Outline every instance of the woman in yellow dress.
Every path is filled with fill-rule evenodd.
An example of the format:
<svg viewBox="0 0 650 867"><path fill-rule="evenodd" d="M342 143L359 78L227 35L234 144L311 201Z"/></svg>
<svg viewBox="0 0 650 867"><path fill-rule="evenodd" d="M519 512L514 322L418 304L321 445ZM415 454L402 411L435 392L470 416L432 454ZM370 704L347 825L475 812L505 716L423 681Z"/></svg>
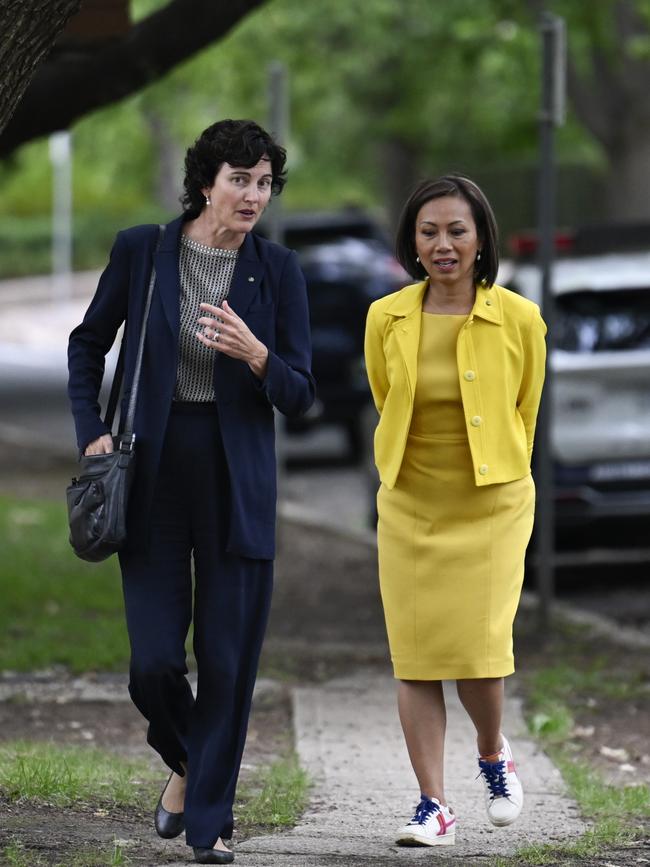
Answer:
<svg viewBox="0 0 650 867"><path fill-rule="evenodd" d="M497 229L492 209L479 187L467 178L451 175L421 183L405 204L397 234L397 255L407 272L421 280L373 303L368 314L365 351L369 382L380 418L375 435L375 459L381 482L378 498L378 542L380 586L395 677L399 680L398 710L410 758L420 787L421 800L411 821L398 831L397 842L407 845L449 845L455 841L456 819L445 798L443 772L446 713L441 680L456 679L459 698L477 730L478 770L483 780L488 819L499 827L513 822L522 810L523 794L508 741L501 732L504 678L513 672L512 627L523 582L524 556L533 526L535 491L530 471L534 431L545 371L545 325L535 304L495 284L498 265Z"/></svg>

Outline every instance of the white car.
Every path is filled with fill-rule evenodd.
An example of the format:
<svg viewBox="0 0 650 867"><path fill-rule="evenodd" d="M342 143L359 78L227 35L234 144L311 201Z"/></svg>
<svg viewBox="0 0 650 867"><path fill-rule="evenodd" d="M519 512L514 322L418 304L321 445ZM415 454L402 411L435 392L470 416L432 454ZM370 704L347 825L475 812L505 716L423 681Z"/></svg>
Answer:
<svg viewBox="0 0 650 867"><path fill-rule="evenodd" d="M650 546L650 252L625 252L556 259L552 274L552 290L556 304L556 320L551 367L554 375L552 445L555 460L557 520L559 529L597 528L599 533L628 534L628 540ZM541 305L540 271L536 264L516 263L504 272L505 285Z"/></svg>

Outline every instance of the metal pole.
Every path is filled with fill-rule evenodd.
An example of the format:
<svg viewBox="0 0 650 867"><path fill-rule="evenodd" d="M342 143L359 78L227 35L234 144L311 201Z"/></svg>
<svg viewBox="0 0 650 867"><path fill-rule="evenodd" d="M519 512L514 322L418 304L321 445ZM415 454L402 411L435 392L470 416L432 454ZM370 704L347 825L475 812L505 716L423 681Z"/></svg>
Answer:
<svg viewBox="0 0 650 867"><path fill-rule="evenodd" d="M288 139L289 129L289 98L288 75L286 65L279 61L274 61L269 65L268 74L269 129L276 141L285 146ZM277 479L278 495L282 497L286 468L286 441L287 435L285 418L275 409ZM270 240L280 244L284 243L284 228L282 210L279 197L275 197L269 208L268 216L269 234Z"/></svg>
<svg viewBox="0 0 650 867"><path fill-rule="evenodd" d="M540 161L538 203L539 261L541 276L541 289L542 313L548 327L545 387L538 420L536 442L536 472L537 500L536 523L536 573L539 604L538 623L540 630L545 631L549 624L555 589L555 543L554 466L552 442L553 418L553 379L552 356L555 327L555 312L552 291L552 269L554 253L554 240L556 184L554 145L554 127L563 121L564 109L564 21L556 16L544 12L541 20L542 58L542 96L540 118Z"/></svg>
<svg viewBox="0 0 650 867"><path fill-rule="evenodd" d="M71 295L72 261L72 174L71 137L69 131L61 131L51 135L49 139L49 151L53 172L52 227L51 235L52 239L51 257L52 265L52 290L53 299L60 300L68 299Z"/></svg>
<svg viewBox="0 0 650 867"><path fill-rule="evenodd" d="M279 61L272 61L268 69L269 105L269 120L270 132L279 143L286 147L289 131L289 98L288 75L286 65ZM283 224L281 202L279 198L275 198L269 209L268 220L270 228L270 239L281 244L284 240L284 228Z"/></svg>

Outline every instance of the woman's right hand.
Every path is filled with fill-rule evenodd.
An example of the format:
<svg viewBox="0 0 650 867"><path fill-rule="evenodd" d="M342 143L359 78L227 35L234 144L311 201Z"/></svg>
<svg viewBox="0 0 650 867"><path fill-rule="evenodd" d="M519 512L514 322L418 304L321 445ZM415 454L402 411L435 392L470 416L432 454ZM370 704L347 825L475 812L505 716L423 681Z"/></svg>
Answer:
<svg viewBox="0 0 650 867"><path fill-rule="evenodd" d="M93 441L87 446L84 452L85 456L93 455L108 454L114 452L112 434L105 434Z"/></svg>

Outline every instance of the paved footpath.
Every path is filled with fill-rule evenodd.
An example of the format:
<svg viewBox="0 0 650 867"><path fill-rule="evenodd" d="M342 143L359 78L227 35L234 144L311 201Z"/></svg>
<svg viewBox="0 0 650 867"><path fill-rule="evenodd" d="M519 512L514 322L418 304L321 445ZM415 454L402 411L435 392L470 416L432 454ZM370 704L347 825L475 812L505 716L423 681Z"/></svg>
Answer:
<svg viewBox="0 0 650 867"><path fill-rule="evenodd" d="M392 832L408 819L419 796L403 741L396 710L395 683L391 675L359 673L320 686L297 689L294 696L297 751L314 784L310 804L300 824L290 832L250 839L236 846L236 862L243 867L377 867L432 859L464 867L484 863L490 856L514 854L522 845L565 842L587 830L574 802L567 797L559 772L527 736L518 701L509 698L506 704L507 733L512 744L526 794L524 810L518 822L508 830L491 827L485 815L480 781L476 779L475 734L451 687L448 691L447 795L459 818L455 847L403 849L394 845ZM184 860L164 867L180 867Z"/></svg>

